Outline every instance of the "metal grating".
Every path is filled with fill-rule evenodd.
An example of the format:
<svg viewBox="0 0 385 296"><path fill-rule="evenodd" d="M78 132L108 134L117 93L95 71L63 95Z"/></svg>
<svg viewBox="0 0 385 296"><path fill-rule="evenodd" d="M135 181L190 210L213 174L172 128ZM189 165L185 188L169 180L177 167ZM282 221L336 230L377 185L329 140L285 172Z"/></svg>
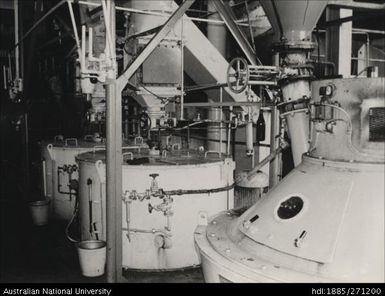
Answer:
<svg viewBox="0 0 385 296"><path fill-rule="evenodd" d="M376 142L380 142L385 141L385 108L381 107L383 108L373 108L369 109L369 141Z"/></svg>

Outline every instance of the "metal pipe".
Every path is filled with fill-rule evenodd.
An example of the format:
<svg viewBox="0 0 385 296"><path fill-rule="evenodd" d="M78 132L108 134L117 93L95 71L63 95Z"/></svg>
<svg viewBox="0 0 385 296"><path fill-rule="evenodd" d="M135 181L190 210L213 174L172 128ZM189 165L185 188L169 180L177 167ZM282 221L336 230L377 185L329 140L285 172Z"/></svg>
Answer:
<svg viewBox="0 0 385 296"><path fill-rule="evenodd" d="M107 260L106 273L108 283L122 282L122 233L121 229L122 217L122 167L122 121L121 98L121 91L117 91L116 73L109 71L108 77L106 81L106 132L107 136L106 151L107 156L106 159L106 194L106 222ZM116 31L115 16L115 2L112 0L110 2L111 6L110 10L109 23L110 28L114 33ZM115 52L115 34L112 34L111 39L112 52Z"/></svg>
<svg viewBox="0 0 385 296"><path fill-rule="evenodd" d="M113 52L112 36L110 28L108 24L110 23L110 12L107 6L110 2L107 3L103 0L102 0L102 4L103 12L105 18L106 28L106 38L107 42L106 43L106 47L108 50L108 58L110 59L114 59L115 55L114 50Z"/></svg>
<svg viewBox="0 0 385 296"><path fill-rule="evenodd" d="M249 180L264 166L272 160L278 155L280 154L283 149L280 146L279 148L275 150L271 153L254 167L247 175L247 179Z"/></svg>
<svg viewBox="0 0 385 296"><path fill-rule="evenodd" d="M68 0L62 0L58 3L47 12L44 16L34 23L34 24L23 36L19 41L19 42L14 45L14 48L18 47L25 39L31 32L35 30L37 26L41 23L50 15L56 10L63 4Z"/></svg>
<svg viewBox="0 0 385 296"><path fill-rule="evenodd" d="M27 200L28 197L26 196L29 194L30 184L30 166L29 161L30 157L29 152L29 131L28 118L28 114L29 113L25 112L24 116L25 142L24 149L25 147L25 169L26 173L25 182L26 184L25 189L25 199Z"/></svg>
<svg viewBox="0 0 385 296"><path fill-rule="evenodd" d="M78 50L80 50L80 42L78 34L77 29L76 23L72 6L73 5L69 2L71 1L67 1L69 9L69 11L73 28L75 37L76 45L77 43ZM79 56L80 58L80 53Z"/></svg>
<svg viewBox="0 0 385 296"><path fill-rule="evenodd" d="M273 106L272 108L270 120L271 125L270 136L270 153L274 153L275 150L279 148L279 141L277 136L278 136L280 128L280 124L279 123L280 119L278 115L279 112L276 106ZM270 163L269 174L269 184L270 188L274 187L279 181L279 177L281 162L279 158L272 159L272 162Z"/></svg>
<svg viewBox="0 0 385 296"><path fill-rule="evenodd" d="M379 30L373 30L358 28L353 28L353 33L367 33L378 34L385 35L385 31Z"/></svg>
<svg viewBox="0 0 385 296"><path fill-rule="evenodd" d="M384 10L385 8L385 4L375 3L371 3L358 1L352 0L329 0L328 5L330 6L332 5L337 6L343 8L351 8L349 9L356 8L365 9Z"/></svg>
<svg viewBox="0 0 385 296"><path fill-rule="evenodd" d="M222 104L220 107L220 145L219 145L220 156L222 156L222 148L223 134L222 130L223 126L222 123L223 117L223 113ZM221 86L220 91L220 103L224 102L223 101L223 89Z"/></svg>
<svg viewBox="0 0 385 296"><path fill-rule="evenodd" d="M141 14L156 16L170 17L171 14L166 13L162 12L151 11L151 10L146 11L138 9L124 7L116 6L116 10L118 11L122 11ZM225 22L221 20L206 19L202 18L194 17L184 16L184 20L188 20L202 22L216 24L224 24ZM96 7L98 7L102 5L99 3L83 1L78 1L77 3L84 5ZM234 22L239 26L244 27L248 27L251 25L243 23L242 24L242 20L238 21ZM256 26L250 26L253 27L258 27ZM71 1L75 1L73 0L68 0Z"/></svg>
<svg viewBox="0 0 385 296"><path fill-rule="evenodd" d="M42 162L42 167L43 183L43 190L44 198L46 198L47 194L46 173L46 162L44 159Z"/></svg>
<svg viewBox="0 0 385 296"><path fill-rule="evenodd" d="M369 58L369 61L374 62L383 62L381 63L385 62L385 59L375 59L371 58L370 60ZM352 57L352 60L362 61L366 61L368 59L364 58L360 58Z"/></svg>
<svg viewBox="0 0 385 296"><path fill-rule="evenodd" d="M19 44L19 24L18 9L18 5L19 1L18 0L14 0L14 16L15 30L14 28L15 36L15 43L18 44ZM15 73L16 79L20 78L19 65L19 46L17 45L15 49Z"/></svg>
<svg viewBox="0 0 385 296"><path fill-rule="evenodd" d="M181 104L180 109L181 107L180 113L180 117L182 121L184 118L184 39L183 35L184 31L184 23L185 22L181 21Z"/></svg>
<svg viewBox="0 0 385 296"><path fill-rule="evenodd" d="M253 49L250 45L248 41L243 32L239 29L238 25L234 22L234 18L230 9L226 6L222 0L212 2L221 16L225 23L228 28L246 56L250 63L253 65L261 64L258 58L257 58Z"/></svg>

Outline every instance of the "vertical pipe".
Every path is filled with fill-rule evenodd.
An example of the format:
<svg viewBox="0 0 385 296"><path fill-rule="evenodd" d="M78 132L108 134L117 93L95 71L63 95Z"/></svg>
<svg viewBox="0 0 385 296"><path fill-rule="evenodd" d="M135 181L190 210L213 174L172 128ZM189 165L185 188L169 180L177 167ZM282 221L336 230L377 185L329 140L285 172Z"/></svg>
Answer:
<svg viewBox="0 0 385 296"><path fill-rule="evenodd" d="M279 117L279 113L277 108L275 104L271 107L270 124L270 152L271 154L279 148L279 141L277 140L277 136L280 130ZM275 186L279 181L279 175L281 164L281 155L277 155L270 163L269 170L269 187L271 188ZM280 62L280 56L278 52L273 55L273 60L272 62L274 66L279 66Z"/></svg>
<svg viewBox="0 0 385 296"><path fill-rule="evenodd" d="M219 125L220 133L220 144L219 146L220 156L222 156L222 152L223 146L222 148L223 136L223 122L222 124L223 118L223 113L222 106L220 106L220 127ZM224 102L223 101L223 87L220 87L220 103Z"/></svg>
<svg viewBox="0 0 385 296"><path fill-rule="evenodd" d="M106 105L107 109L106 120L107 144L107 167L106 190L107 194L106 199L106 221L107 231L106 235L107 245L107 282L114 283L122 281L122 187L122 129L121 91L117 89L116 76L114 72L110 71L106 83L106 94L107 100ZM111 34L110 46L112 51L113 56L115 52L115 2L112 0L110 1L109 22L107 25L114 34Z"/></svg>
<svg viewBox="0 0 385 296"><path fill-rule="evenodd" d="M24 42L25 41L21 40L19 46L19 50L20 70L20 78L23 78L24 76ZM21 2L19 6L19 33L22 37L23 35L23 3Z"/></svg>
<svg viewBox="0 0 385 296"><path fill-rule="evenodd" d="M184 39L183 35L184 31L184 20L182 16L181 25L181 102L180 119L183 120L184 118Z"/></svg>
<svg viewBox="0 0 385 296"><path fill-rule="evenodd" d="M25 111L24 118L24 140L25 148L24 146L25 152L25 200L29 199L28 198L29 191L30 185L30 179L29 172L30 174L29 157L29 140L28 121L28 115L27 111Z"/></svg>
<svg viewBox="0 0 385 296"><path fill-rule="evenodd" d="M274 105L271 110L271 116L270 121L271 119L270 148L270 152L271 154L279 148L279 140L277 136L278 136L280 128L279 120L279 112L276 106ZM271 188L275 186L279 181L280 177L281 165L281 157L282 156L278 155L270 162L269 175L269 187Z"/></svg>
<svg viewBox="0 0 385 296"><path fill-rule="evenodd" d="M15 44L17 44L16 48L15 49L15 73L16 79L20 78L19 65L19 22L19 17L18 12L19 2L18 0L14 0L14 14L15 32Z"/></svg>
<svg viewBox="0 0 385 296"><path fill-rule="evenodd" d="M226 59L227 47L227 29L225 24L209 23L207 25L207 37L208 39L222 55ZM221 137L223 132L226 139L226 130L218 129L218 123L209 124L209 125L207 139L208 137L208 150L222 151L227 149L222 147L222 142L218 143ZM214 4L214 1L208 1L207 12L208 10L210 20L222 20ZM208 119L214 121L219 121L217 120L223 116L217 113L222 111L217 108L210 108L208 114ZM215 100L209 96L217 96L219 91L210 91L208 93L209 99L208 97L209 102L214 102ZM214 141L210 141L211 138Z"/></svg>

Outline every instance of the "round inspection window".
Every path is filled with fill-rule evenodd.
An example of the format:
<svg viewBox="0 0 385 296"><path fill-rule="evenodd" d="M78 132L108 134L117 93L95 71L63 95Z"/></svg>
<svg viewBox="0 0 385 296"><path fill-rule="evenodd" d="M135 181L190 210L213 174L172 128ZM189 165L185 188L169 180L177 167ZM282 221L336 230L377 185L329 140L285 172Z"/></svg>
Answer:
<svg viewBox="0 0 385 296"><path fill-rule="evenodd" d="M304 204L304 202L302 198L298 196L291 196L291 197L287 199L282 202L277 210L277 214L279 218L285 220L290 219L298 215L303 208Z"/></svg>

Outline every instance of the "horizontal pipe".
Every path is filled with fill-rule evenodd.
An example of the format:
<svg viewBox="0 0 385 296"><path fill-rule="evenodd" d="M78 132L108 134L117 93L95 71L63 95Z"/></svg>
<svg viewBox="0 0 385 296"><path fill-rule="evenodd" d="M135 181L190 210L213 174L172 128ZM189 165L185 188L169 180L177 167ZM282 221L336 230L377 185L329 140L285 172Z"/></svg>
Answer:
<svg viewBox="0 0 385 296"><path fill-rule="evenodd" d="M143 14L155 16L159 16L168 17L172 14L167 13L152 11L147 11L131 8L122 7L116 6L116 10L121 11ZM207 19L194 17L190 17L186 16L187 20L203 22L209 23L220 24L224 24L224 21L218 20ZM79 4L91 6L101 6L100 3L83 1L78 1ZM242 23L242 21L234 21L240 26L245 27L249 27L249 24ZM258 27L256 26L250 26L253 27Z"/></svg>

